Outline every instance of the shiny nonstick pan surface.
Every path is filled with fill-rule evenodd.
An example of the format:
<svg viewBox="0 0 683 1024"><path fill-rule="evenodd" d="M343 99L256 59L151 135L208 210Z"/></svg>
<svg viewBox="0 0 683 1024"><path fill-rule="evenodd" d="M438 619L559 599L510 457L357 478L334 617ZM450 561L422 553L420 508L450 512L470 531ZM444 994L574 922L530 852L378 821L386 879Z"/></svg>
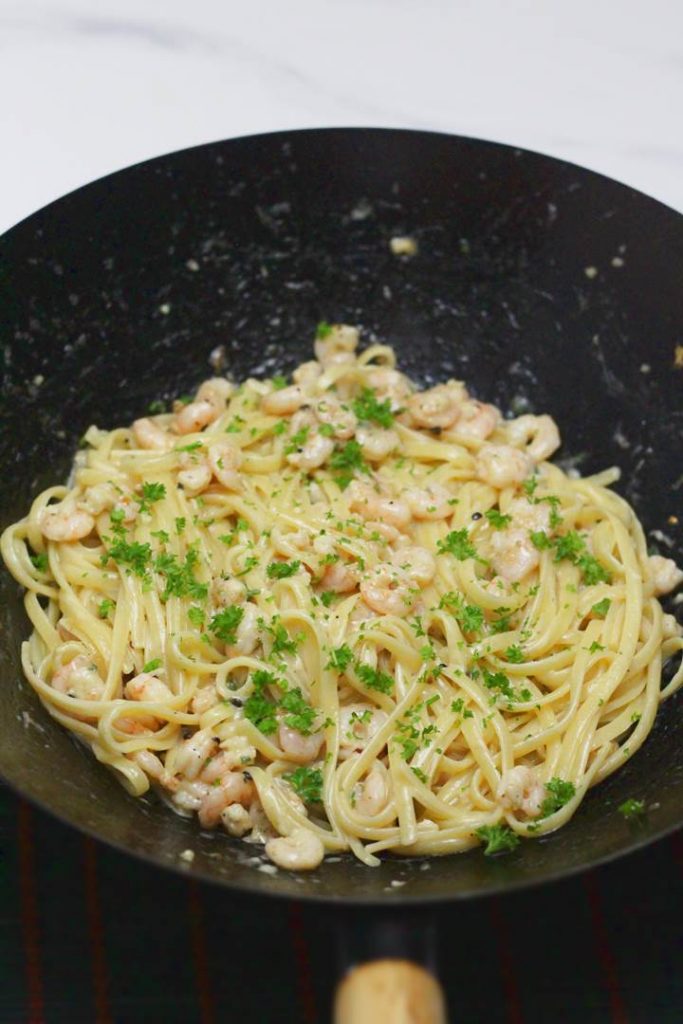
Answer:
<svg viewBox="0 0 683 1024"><path fill-rule="evenodd" d="M423 384L453 376L465 379L475 394L508 409L551 412L563 429L562 459L574 458L584 474L617 463L625 473L617 489L635 505L655 549L682 560L683 526L667 521L682 512L683 369L676 367L676 345L683 345L683 216L635 191L578 167L519 149L465 138L399 130L335 129L280 133L221 142L165 156L109 176L63 198L16 226L0 240L0 348L3 353L0 417L0 526L22 516L37 491L66 477L79 438L91 422L107 428L130 421L154 399L183 395L217 368L235 377L286 372L308 357L315 326L322 319L362 324L366 340L375 337L395 345L402 368ZM461 898L534 884L580 870L651 842L683 822L683 752L680 698L667 702L645 747L616 775L590 793L567 828L501 858L486 859L480 851L431 861L389 858L376 870L345 857L326 862L313 874L264 873L257 850L219 833L203 833L152 799L135 800L46 714L20 673L19 642L29 633L19 589L4 571L0 576L0 773L19 793L96 838L161 866L242 890L344 903L403 903ZM645 800L650 810L638 826L625 821L615 808L630 796ZM389 239L410 234L419 246L411 259L391 255ZM189 848L196 854L191 864L180 857Z"/></svg>

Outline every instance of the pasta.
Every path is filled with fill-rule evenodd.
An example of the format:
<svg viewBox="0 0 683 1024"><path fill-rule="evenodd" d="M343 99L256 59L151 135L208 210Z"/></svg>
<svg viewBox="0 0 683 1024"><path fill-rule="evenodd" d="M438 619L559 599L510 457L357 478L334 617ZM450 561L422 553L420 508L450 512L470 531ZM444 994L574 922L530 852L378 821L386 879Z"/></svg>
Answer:
<svg viewBox="0 0 683 1024"><path fill-rule="evenodd" d="M620 476L616 468L582 479L549 462L561 439L549 416L503 418L497 408L471 398L462 382L450 381L420 392L396 369L393 349L374 343L358 354L356 328L319 324L313 359L287 380L204 381L193 400L109 431L89 427L68 485L47 488L1 539L4 562L26 591L25 605L34 630L21 649L25 675L50 713L139 797L152 787L175 811L264 846L274 864L291 869L314 869L326 854L349 850L370 866L381 852L431 856L463 851L483 842L491 854L561 827L574 814L586 792L633 757L652 727L659 704L683 682L681 666L662 688L662 665L683 649L680 626L657 600L683 579L673 560L648 555L641 525L629 505L608 488Z"/></svg>

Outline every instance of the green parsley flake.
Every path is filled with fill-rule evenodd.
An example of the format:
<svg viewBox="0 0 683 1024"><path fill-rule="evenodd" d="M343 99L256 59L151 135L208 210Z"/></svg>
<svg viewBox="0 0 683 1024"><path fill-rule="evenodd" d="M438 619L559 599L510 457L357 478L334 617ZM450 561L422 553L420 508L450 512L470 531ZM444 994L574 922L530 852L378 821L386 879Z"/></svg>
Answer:
<svg viewBox="0 0 683 1024"><path fill-rule="evenodd" d="M516 833L506 825L501 823L494 825L488 825L482 826L476 830L476 836L486 844L484 851L485 856L491 856L502 853L512 851L519 845L520 840Z"/></svg>
<svg viewBox="0 0 683 1024"><path fill-rule="evenodd" d="M292 772L285 773L283 777L290 784L305 803L318 803L322 801L323 774L321 769L307 766L300 766Z"/></svg>
<svg viewBox="0 0 683 1024"><path fill-rule="evenodd" d="M290 563L282 562L271 562L267 567L266 574L269 579L276 579L281 580L295 575L299 570L301 565L300 561L297 560Z"/></svg>
<svg viewBox="0 0 683 1024"><path fill-rule="evenodd" d="M612 602L609 598L605 597L591 607L591 612L598 617L604 618L607 614Z"/></svg>
<svg viewBox="0 0 683 1024"><path fill-rule="evenodd" d="M332 325L325 321L322 321L318 323L315 336L317 340L323 340L327 338L332 333L333 329Z"/></svg>
<svg viewBox="0 0 683 1024"><path fill-rule="evenodd" d="M271 735L277 731L278 726L275 703L269 700L264 693L266 686L277 685L278 681L274 675L263 670L252 673L251 680L254 686L254 691L245 702L243 709L245 718L252 722L264 735Z"/></svg>
<svg viewBox="0 0 683 1024"><path fill-rule="evenodd" d="M617 810L625 819L630 820L640 818L645 812L645 802L639 799L629 798L620 805Z"/></svg>
<svg viewBox="0 0 683 1024"><path fill-rule="evenodd" d="M244 418L236 414L225 429L225 433L239 433L246 422Z"/></svg>
<svg viewBox="0 0 683 1024"><path fill-rule="evenodd" d="M305 443L308 437L310 431L309 427L305 425L300 429L290 436L289 440L285 446L284 453L286 455L294 453L301 449Z"/></svg>
<svg viewBox="0 0 683 1024"><path fill-rule="evenodd" d="M333 473L334 479L342 491L346 489L353 479L355 472L369 474L370 470L364 458L360 444L353 438L344 445L336 447L329 460L329 465Z"/></svg>
<svg viewBox="0 0 683 1024"><path fill-rule="evenodd" d="M41 572L47 572L49 563L48 556L46 552L30 555L30 560L36 569Z"/></svg>
<svg viewBox="0 0 683 1024"><path fill-rule="evenodd" d="M538 550L544 550L550 548L552 544L551 540L545 531L531 531L529 534L531 541Z"/></svg>
<svg viewBox="0 0 683 1024"><path fill-rule="evenodd" d="M139 511L147 514L150 510L150 505L163 499L166 495L166 488L163 483L153 482L143 482L142 487L142 500L136 499L139 504Z"/></svg>
<svg viewBox="0 0 683 1024"><path fill-rule="evenodd" d="M391 427L395 421L391 409L391 400L378 401L375 391L367 387L362 389L360 393L351 403L353 411L359 420L374 422L385 428Z"/></svg>
<svg viewBox="0 0 683 1024"><path fill-rule="evenodd" d="M310 735L313 730L313 726L317 717L317 711L303 699L301 689L297 687L287 691L280 702L280 707L288 713L284 718L284 724L306 736Z"/></svg>
<svg viewBox="0 0 683 1024"><path fill-rule="evenodd" d="M235 605L224 609L214 615L211 619L209 625L209 631L220 640L229 645L234 645L236 641L236 631L242 620L244 613L244 608Z"/></svg>
<svg viewBox="0 0 683 1024"><path fill-rule="evenodd" d="M272 379L272 383L275 390L282 390L288 386L288 382L287 378L283 375L275 375Z"/></svg>
<svg viewBox="0 0 683 1024"><path fill-rule="evenodd" d="M354 657L352 650L346 645L342 645L341 647L331 650L329 660L325 668L336 670L340 672L344 672L350 663L353 661Z"/></svg>
<svg viewBox="0 0 683 1024"><path fill-rule="evenodd" d="M554 561L558 562L564 559L572 561L575 565L578 558L585 548L585 542L578 532L574 531L568 533L558 537L553 542L556 551Z"/></svg>
<svg viewBox="0 0 683 1024"><path fill-rule="evenodd" d="M200 627L205 623L205 612L200 606L192 606L187 610L188 618L193 625Z"/></svg>
<svg viewBox="0 0 683 1024"><path fill-rule="evenodd" d="M472 633L480 631L484 623L484 612L480 607L466 604L462 595L452 592L447 592L440 600L438 608L449 608L464 633Z"/></svg>
<svg viewBox="0 0 683 1024"><path fill-rule="evenodd" d="M149 543L134 542L130 543L119 537L100 559L101 564L105 565L111 560L124 567L138 577L145 579L152 556L152 552Z"/></svg>
<svg viewBox="0 0 683 1024"><path fill-rule="evenodd" d="M424 784L428 784L428 778L424 771L418 767L414 766L411 766L411 770L419 780Z"/></svg>
<svg viewBox="0 0 683 1024"><path fill-rule="evenodd" d="M513 664L519 664L525 662L525 656L520 646L518 645L511 645L506 649L505 654L507 661Z"/></svg>
<svg viewBox="0 0 683 1024"><path fill-rule="evenodd" d="M154 570L165 577L165 588L161 595L161 601L166 602L171 596L184 597L190 597L196 600L204 600L208 594L208 585L197 580L194 574L194 570L199 559L199 555L196 548L192 547L187 551L184 562L180 562L175 555L165 552L158 554L154 562Z"/></svg>
<svg viewBox="0 0 683 1024"><path fill-rule="evenodd" d="M376 690L383 693L388 694L392 692L394 685L394 679L389 675L371 667L366 664L357 663L355 667L357 675L367 688Z"/></svg>
<svg viewBox="0 0 683 1024"><path fill-rule="evenodd" d="M477 553L476 549L469 539L467 529L464 528L457 531L451 531L445 538L438 541L437 548L439 553L447 553L452 555L459 561L477 557Z"/></svg>
<svg viewBox="0 0 683 1024"><path fill-rule="evenodd" d="M512 520L512 516L510 515L501 513L498 509L490 509L485 514L487 520L495 529L500 530L506 528Z"/></svg>
<svg viewBox="0 0 683 1024"><path fill-rule="evenodd" d="M457 698L451 702L450 709L453 713L460 715L464 719L469 719L474 717L473 710L465 708L463 698Z"/></svg>
<svg viewBox="0 0 683 1024"><path fill-rule="evenodd" d="M98 609L98 614L99 618L104 619L108 618L110 611L115 607L115 603L112 599L106 598L100 602Z"/></svg>
<svg viewBox="0 0 683 1024"><path fill-rule="evenodd" d="M557 812L563 807L575 796L576 790L573 783L554 776L554 778L544 785L548 795L544 799L541 805L539 818L545 818Z"/></svg>
<svg viewBox="0 0 683 1024"><path fill-rule="evenodd" d="M152 660L151 660L144 665L142 671L144 673L151 673L159 669L162 665L162 658L157 658Z"/></svg>
<svg viewBox="0 0 683 1024"><path fill-rule="evenodd" d="M295 653L303 636L291 637L286 628L279 621L279 617L275 616L272 620L270 625L264 625L266 630L270 635L272 639L272 653L276 655L286 653Z"/></svg>

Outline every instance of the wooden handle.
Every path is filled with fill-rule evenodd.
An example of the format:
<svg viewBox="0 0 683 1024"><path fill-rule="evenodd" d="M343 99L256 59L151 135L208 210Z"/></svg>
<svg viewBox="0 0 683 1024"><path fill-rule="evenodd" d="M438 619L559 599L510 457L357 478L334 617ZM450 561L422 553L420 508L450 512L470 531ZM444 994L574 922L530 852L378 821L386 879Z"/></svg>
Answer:
<svg viewBox="0 0 683 1024"><path fill-rule="evenodd" d="M342 982L337 992L335 1001L334 1024L447 1024L445 1002L441 988L435 977L422 967L408 961L387 959L366 963L353 969Z"/></svg>

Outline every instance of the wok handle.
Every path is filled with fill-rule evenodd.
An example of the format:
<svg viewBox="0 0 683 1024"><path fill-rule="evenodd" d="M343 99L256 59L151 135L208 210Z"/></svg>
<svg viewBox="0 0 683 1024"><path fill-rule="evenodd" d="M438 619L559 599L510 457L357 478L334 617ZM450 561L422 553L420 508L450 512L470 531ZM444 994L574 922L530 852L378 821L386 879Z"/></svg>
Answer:
<svg viewBox="0 0 683 1024"><path fill-rule="evenodd" d="M446 1013L444 996L440 985L436 978L425 968L406 960L383 959L357 966L343 979L336 993L334 1015L334 1024L421 1024L446 1024Z"/></svg>
<svg viewBox="0 0 683 1024"><path fill-rule="evenodd" d="M424 911L401 910L377 907L370 911L342 912L337 919L341 976L334 1002L333 1024L447 1024L445 997L436 976L436 925L432 914Z"/></svg>

